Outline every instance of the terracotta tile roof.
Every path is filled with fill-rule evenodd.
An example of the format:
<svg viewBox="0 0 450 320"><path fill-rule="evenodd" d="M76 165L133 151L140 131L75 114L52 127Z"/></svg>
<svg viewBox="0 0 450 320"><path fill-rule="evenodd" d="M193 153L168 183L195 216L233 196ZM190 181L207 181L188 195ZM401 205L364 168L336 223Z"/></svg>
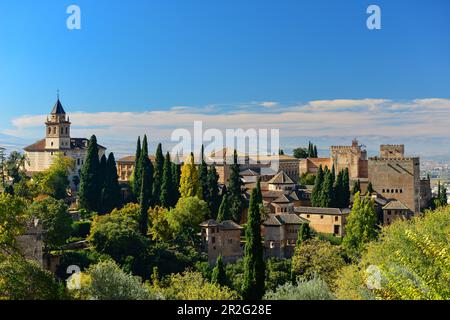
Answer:
<svg viewBox="0 0 450 320"><path fill-rule="evenodd" d="M71 138L70 142L71 146L70 150L79 149L87 149L87 147L89 140L85 138ZM45 139L42 139L31 145L24 148L25 151L30 152L42 152L46 151L45 144ZM99 149L103 149L106 150L105 146L98 145ZM54 150L57 151L59 150Z"/></svg>
<svg viewBox="0 0 450 320"><path fill-rule="evenodd" d="M348 214L351 210L346 208L345 209L335 208L329 208L309 207L295 207L294 210L297 214L308 214L329 215L339 215Z"/></svg>
<svg viewBox="0 0 450 320"><path fill-rule="evenodd" d="M275 175L268 183L271 184L294 184L294 183L290 177L283 171L281 171Z"/></svg>
<svg viewBox="0 0 450 320"><path fill-rule="evenodd" d="M130 162L134 163L135 162L135 158L137 157L134 156L126 156L121 158L116 162L122 162L122 163L126 162ZM154 155L149 155L149 159L153 161L155 161L155 159L156 159Z"/></svg>
<svg viewBox="0 0 450 320"><path fill-rule="evenodd" d="M389 202L381 209L386 210L409 210L409 208L400 201L398 200L393 200Z"/></svg>
<svg viewBox="0 0 450 320"><path fill-rule="evenodd" d="M25 151L30 152L34 152L45 151L45 139L42 139L31 145L24 148Z"/></svg>
<svg viewBox="0 0 450 320"><path fill-rule="evenodd" d="M231 230L239 230L244 228L241 226L233 221L229 220L224 221L220 223L213 219L210 219L200 224L200 227L219 227L220 229Z"/></svg>
<svg viewBox="0 0 450 320"><path fill-rule="evenodd" d="M268 226L279 226L289 224L299 225L305 223L309 223L309 221L295 214L289 214L286 213L282 214L269 214L267 218L263 223L263 225Z"/></svg>
<svg viewBox="0 0 450 320"><path fill-rule="evenodd" d="M275 200L272 202L278 204L283 204L290 203L294 202L294 198L293 200L289 195L283 194Z"/></svg>

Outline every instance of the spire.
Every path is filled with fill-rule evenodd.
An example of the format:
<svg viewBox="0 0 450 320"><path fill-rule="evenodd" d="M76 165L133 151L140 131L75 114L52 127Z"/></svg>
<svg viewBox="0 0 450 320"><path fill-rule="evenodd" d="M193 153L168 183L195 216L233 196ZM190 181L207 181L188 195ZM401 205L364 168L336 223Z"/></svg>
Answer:
<svg viewBox="0 0 450 320"><path fill-rule="evenodd" d="M51 114L66 114L66 113L60 101L59 94L59 88L57 91L57 101L54 106L51 112Z"/></svg>

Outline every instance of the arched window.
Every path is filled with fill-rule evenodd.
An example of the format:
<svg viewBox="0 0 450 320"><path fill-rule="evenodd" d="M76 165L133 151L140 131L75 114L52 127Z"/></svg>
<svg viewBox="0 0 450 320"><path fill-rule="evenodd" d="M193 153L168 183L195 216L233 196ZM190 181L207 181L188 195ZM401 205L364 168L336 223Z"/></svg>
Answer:
<svg viewBox="0 0 450 320"><path fill-rule="evenodd" d="M67 126L65 132L66 130L66 134L68 134L68 128Z"/></svg>
<svg viewBox="0 0 450 320"><path fill-rule="evenodd" d="M51 129L52 128L48 127L48 134L51 134Z"/></svg>
<svg viewBox="0 0 450 320"><path fill-rule="evenodd" d="M54 127L53 129L53 133L56 134L57 132L57 127Z"/></svg>

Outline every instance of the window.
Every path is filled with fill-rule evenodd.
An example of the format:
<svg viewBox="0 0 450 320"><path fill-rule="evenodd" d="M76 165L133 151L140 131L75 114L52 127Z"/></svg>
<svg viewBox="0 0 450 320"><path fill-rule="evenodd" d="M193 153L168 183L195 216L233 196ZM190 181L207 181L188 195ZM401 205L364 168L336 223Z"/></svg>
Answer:
<svg viewBox="0 0 450 320"><path fill-rule="evenodd" d="M275 246L274 242L272 241L270 241L269 246L272 250Z"/></svg>
<svg viewBox="0 0 450 320"><path fill-rule="evenodd" d="M393 190L392 188L391 193L394 193L394 189Z"/></svg>
<svg viewBox="0 0 450 320"><path fill-rule="evenodd" d="M385 193L385 189L382 189L382 193Z"/></svg>
<svg viewBox="0 0 450 320"><path fill-rule="evenodd" d="M395 189L395 193L398 193L398 189Z"/></svg>
<svg viewBox="0 0 450 320"><path fill-rule="evenodd" d="M51 134L51 128L49 126L48 130L48 134Z"/></svg>
<svg viewBox="0 0 450 320"><path fill-rule="evenodd" d="M403 191L404 190L400 189L400 193L403 193Z"/></svg>
<svg viewBox="0 0 450 320"><path fill-rule="evenodd" d="M66 134L68 134L68 128L67 126L65 132L66 130Z"/></svg>
<svg viewBox="0 0 450 320"><path fill-rule="evenodd" d="M323 219L325 217L322 215L321 214L320 219Z"/></svg>
<svg viewBox="0 0 450 320"><path fill-rule="evenodd" d="M53 133L56 134L57 130L57 128L55 126L53 129Z"/></svg>
<svg viewBox="0 0 450 320"><path fill-rule="evenodd" d="M310 218L310 215L308 213L307 218Z"/></svg>
<svg viewBox="0 0 450 320"><path fill-rule="evenodd" d="M335 220L337 222L339 220L337 216L336 215Z"/></svg>

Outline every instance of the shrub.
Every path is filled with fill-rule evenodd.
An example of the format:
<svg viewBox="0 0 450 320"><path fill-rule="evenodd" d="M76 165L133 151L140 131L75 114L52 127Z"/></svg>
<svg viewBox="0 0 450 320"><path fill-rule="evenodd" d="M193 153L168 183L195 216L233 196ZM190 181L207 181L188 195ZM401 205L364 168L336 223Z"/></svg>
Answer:
<svg viewBox="0 0 450 320"><path fill-rule="evenodd" d="M78 238L87 238L88 234L89 235L92 223L91 221L76 221L72 223L72 230L71 237Z"/></svg>
<svg viewBox="0 0 450 320"><path fill-rule="evenodd" d="M328 286L326 282L318 278L314 278L306 281L299 282L296 286L291 283L287 283L283 285L278 287L275 291L270 292L265 295L264 300L333 300L334 297Z"/></svg>

